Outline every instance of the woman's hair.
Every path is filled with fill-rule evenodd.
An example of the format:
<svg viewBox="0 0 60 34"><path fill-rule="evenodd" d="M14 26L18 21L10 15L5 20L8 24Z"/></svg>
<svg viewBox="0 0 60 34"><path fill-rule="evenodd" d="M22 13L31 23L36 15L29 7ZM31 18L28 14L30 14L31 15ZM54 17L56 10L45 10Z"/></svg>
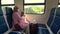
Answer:
<svg viewBox="0 0 60 34"><path fill-rule="evenodd" d="M24 12L21 12L21 16L24 16Z"/></svg>
<svg viewBox="0 0 60 34"><path fill-rule="evenodd" d="M18 7L16 5L14 8L14 12L17 12L18 11Z"/></svg>

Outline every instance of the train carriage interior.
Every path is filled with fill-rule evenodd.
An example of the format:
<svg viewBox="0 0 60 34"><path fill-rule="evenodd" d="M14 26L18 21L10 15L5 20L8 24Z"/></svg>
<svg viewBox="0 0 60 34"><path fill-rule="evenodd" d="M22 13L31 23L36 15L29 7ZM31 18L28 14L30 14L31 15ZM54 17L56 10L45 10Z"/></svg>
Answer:
<svg viewBox="0 0 60 34"><path fill-rule="evenodd" d="M60 0L0 0L0 34L60 34ZM24 16L27 20L29 24L26 26L26 28L23 29L22 30L20 26L22 26L22 28L23 28L23 26L25 26L24 22L23 25L20 25L20 26L16 25L16 26L14 25L13 21L16 19L17 19L15 22L18 20L18 22L20 22L20 23L17 24L20 24L25 21L22 21L22 19L20 18L20 16L22 13L21 12L24 12ZM14 14L14 12L17 12L18 10L19 16L13 15ZM15 26L15 28L19 29L19 30L14 30L13 25ZM15 10L14 9L15 7L18 7L18 8L16 8ZM15 17L12 16L15 16ZM17 9L17 11L16 10ZM16 18L14 19L14 18ZM20 19L19 19L20 18ZM22 22L21 22L22 21ZM17 26L17 27L16 27Z"/></svg>

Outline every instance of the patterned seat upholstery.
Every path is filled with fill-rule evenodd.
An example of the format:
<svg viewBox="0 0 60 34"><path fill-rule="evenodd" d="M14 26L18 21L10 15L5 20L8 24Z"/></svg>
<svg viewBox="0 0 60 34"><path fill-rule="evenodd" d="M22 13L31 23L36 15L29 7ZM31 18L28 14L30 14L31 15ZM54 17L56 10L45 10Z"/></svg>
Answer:
<svg viewBox="0 0 60 34"><path fill-rule="evenodd" d="M47 23L50 28L50 26L52 21L54 17L55 8L51 8L53 9L51 10L49 18Z"/></svg>
<svg viewBox="0 0 60 34"><path fill-rule="evenodd" d="M41 24L39 25L38 26L38 34L50 34L45 24ZM50 28L50 26L52 21L54 17L55 8L52 8L50 14L50 16L47 23Z"/></svg>
<svg viewBox="0 0 60 34"><path fill-rule="evenodd" d="M2 34L8 30L8 28L5 22L5 21L2 10L0 7L0 34Z"/></svg>
<svg viewBox="0 0 60 34"><path fill-rule="evenodd" d="M8 24L11 29L12 25L12 12L13 14L12 8L8 7L6 7L5 10L6 10L6 14L3 14L3 12L1 8L0 9L0 34L4 34L7 30L8 32L8 26L7 25ZM7 19L8 23L6 24L6 23L5 19L3 15L7 16ZM11 34L19 34L21 33L15 32L11 31L13 32L8 33ZM19 30L19 32L20 32L20 31Z"/></svg>
<svg viewBox="0 0 60 34"><path fill-rule="evenodd" d="M60 8L57 8L56 13L57 14L53 16L55 16L51 23L50 27L51 29L54 34L58 34L57 33L60 28Z"/></svg>
<svg viewBox="0 0 60 34"><path fill-rule="evenodd" d="M4 8L6 9L6 14L8 23L10 28L12 27L12 12L13 14L12 8L8 7Z"/></svg>

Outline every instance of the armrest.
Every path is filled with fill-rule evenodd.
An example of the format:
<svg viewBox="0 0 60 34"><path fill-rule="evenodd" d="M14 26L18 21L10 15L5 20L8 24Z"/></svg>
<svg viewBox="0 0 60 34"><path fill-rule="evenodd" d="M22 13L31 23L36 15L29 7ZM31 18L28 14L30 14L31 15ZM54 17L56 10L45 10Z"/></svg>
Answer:
<svg viewBox="0 0 60 34"><path fill-rule="evenodd" d="M46 24L45 24L47 28L50 33L50 34L54 34L51 30L49 26Z"/></svg>
<svg viewBox="0 0 60 34"><path fill-rule="evenodd" d="M58 34L60 34L60 28L57 33Z"/></svg>
<svg viewBox="0 0 60 34"><path fill-rule="evenodd" d="M45 24L39 24L38 27L38 34L50 34L50 33L47 28Z"/></svg>
<svg viewBox="0 0 60 34"><path fill-rule="evenodd" d="M3 34L7 34L12 31L12 28L10 29Z"/></svg>

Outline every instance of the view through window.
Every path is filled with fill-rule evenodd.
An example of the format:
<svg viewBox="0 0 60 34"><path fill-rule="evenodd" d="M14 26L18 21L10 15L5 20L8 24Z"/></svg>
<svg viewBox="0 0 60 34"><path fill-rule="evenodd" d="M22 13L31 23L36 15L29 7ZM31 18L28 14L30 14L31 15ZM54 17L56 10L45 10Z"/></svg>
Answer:
<svg viewBox="0 0 60 34"><path fill-rule="evenodd" d="M33 0L24 0L24 12L30 14L30 13L33 14L43 14L45 9L45 0L37 0L39 1Z"/></svg>
<svg viewBox="0 0 60 34"><path fill-rule="evenodd" d="M60 5L57 6L60 7Z"/></svg>
<svg viewBox="0 0 60 34"><path fill-rule="evenodd" d="M58 5L59 8L60 6L60 0L59 0Z"/></svg>
<svg viewBox="0 0 60 34"><path fill-rule="evenodd" d="M23 6L25 7L24 11L25 9L25 13L31 13L40 14L44 13L44 5L31 5L27 6Z"/></svg>

